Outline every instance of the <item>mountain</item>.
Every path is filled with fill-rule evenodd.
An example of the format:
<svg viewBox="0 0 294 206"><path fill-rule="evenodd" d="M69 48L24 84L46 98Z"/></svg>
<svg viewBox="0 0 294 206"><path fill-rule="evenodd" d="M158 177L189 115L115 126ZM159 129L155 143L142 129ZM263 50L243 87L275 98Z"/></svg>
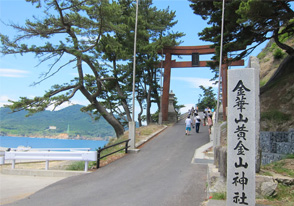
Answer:
<svg viewBox="0 0 294 206"><path fill-rule="evenodd" d="M22 111L14 113L13 114L9 108L0 107L0 135L30 136L37 136L41 137L48 136L58 136L62 134L71 138L84 137L100 137L104 139L110 137L114 137L115 135L114 129L108 124L102 116L98 121L94 121L89 115L80 111L83 106L79 105L73 105L58 111L45 111L32 115L34 116L26 117L24 116L28 113L26 111Z"/></svg>

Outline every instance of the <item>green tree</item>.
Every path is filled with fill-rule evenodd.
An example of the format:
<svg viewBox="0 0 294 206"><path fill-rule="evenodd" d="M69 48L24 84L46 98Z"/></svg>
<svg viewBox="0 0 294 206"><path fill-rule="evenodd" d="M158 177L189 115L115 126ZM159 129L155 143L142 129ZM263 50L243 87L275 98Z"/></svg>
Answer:
<svg viewBox="0 0 294 206"><path fill-rule="evenodd" d="M179 32L172 33L168 30L171 28L178 22L174 20L175 18L175 12L168 9L157 11L155 7L148 9L146 9L150 7L152 1L148 0L139 1L141 6L139 11L142 15L141 23L139 25L140 31L150 31L147 33L141 34L138 40L138 61L140 65L139 68L142 72L137 74L140 80L138 86L138 93L141 89L141 93L146 97L144 97L146 105L146 120L147 124L152 123L151 110L150 112L152 103L156 103L158 108L160 107L160 103L159 92L160 86L157 80L157 76L159 72L158 66L160 61L159 60L158 51L162 50L164 46L175 46L179 44L176 40L184 35L183 33Z"/></svg>
<svg viewBox="0 0 294 206"><path fill-rule="evenodd" d="M203 111L204 109L208 107L211 108L215 108L217 103L217 101L215 97L215 93L213 92L213 88L211 87L205 88L202 84L200 87L203 93L199 95L198 103L197 104L199 111Z"/></svg>
<svg viewBox="0 0 294 206"><path fill-rule="evenodd" d="M98 59L102 52L97 50L102 36L109 34L118 27L112 23L121 16L121 9L115 2L111 4L105 0L80 1L76 0L65 1L51 0L38 1L34 0L26 0L41 9L44 8L44 18L40 19L26 20L25 26L20 26L13 23L9 25L18 32L18 36L11 40L8 37L1 34L1 53L6 54L23 54L32 53L41 58L40 63L50 61L51 65L41 81L39 83L57 74L61 69L76 68L79 76L70 82L62 85L54 85L41 97L36 97L32 99L21 97L19 101L10 101L14 104L8 106L14 111L27 110L32 114L41 111L51 105L57 106L71 99L78 91L82 93L90 103L90 107L105 118L111 124L115 131L117 136L123 135L124 130L123 126L115 117L112 113L108 112L104 102L98 98L102 98L105 92L103 88L104 84L109 80L106 75L107 69L100 65ZM44 40L31 45L27 39L34 39L37 38ZM93 74L85 74L86 68L90 70ZM67 58L69 55L71 59Z"/></svg>
<svg viewBox="0 0 294 206"><path fill-rule="evenodd" d="M18 35L12 40L7 36L1 34L1 53L5 55L12 54L24 54L33 53L40 59L40 63L49 62L49 66L41 81L34 83L38 84L45 80L58 74L61 70L76 69L79 76L61 85L54 85L42 96L31 99L21 96L19 101L11 101L12 105L8 105L13 112L24 110L29 111L29 115L45 110L50 105L58 106L69 100L79 92L83 94L90 104L80 110L90 113L97 119L101 116L113 127L118 138L124 131L124 123L131 120L129 98L131 91L130 77L134 37L135 15L135 0L122 0L110 2L106 0L26 0L45 12L41 19L26 20L24 27L13 23L7 24L16 30ZM169 30L173 24L165 24L168 20L159 18L165 18L155 7L151 8L152 1L146 1L149 8L153 13L154 18L152 23L156 25L156 21L162 22L160 31L168 33L166 38L172 43L176 43L177 35L169 34ZM159 31L157 27L145 27L138 28L138 33L148 37L143 45L147 45L154 42L155 37L152 33ZM160 46L152 48L149 52L156 58L156 49L163 47L166 43L162 40ZM141 23L145 23L146 18L140 13ZM30 39L37 39L42 40L31 43ZM125 61L125 64L118 64L117 61ZM175 15L167 10L167 14ZM139 49L141 39L139 39Z"/></svg>
<svg viewBox="0 0 294 206"><path fill-rule="evenodd" d="M293 36L294 30L294 13L290 6L289 1L270 1L250 0L246 1L236 0L225 2L224 31L224 43L223 52L226 54L232 51L242 51L235 53L232 57L235 59L240 59L245 57L251 53L257 46L268 40L273 38L278 46L292 56L294 55L294 49L290 46L282 42L281 39L286 34L288 36ZM216 52L215 60L219 60L219 55L222 12L222 1L205 1L189 0L191 3L191 7L196 15L200 15L202 19L207 20L210 27L206 27L203 31L199 33L201 39L206 41L213 42ZM215 69L219 62L215 62L215 64L211 64L211 68L218 77L218 69Z"/></svg>

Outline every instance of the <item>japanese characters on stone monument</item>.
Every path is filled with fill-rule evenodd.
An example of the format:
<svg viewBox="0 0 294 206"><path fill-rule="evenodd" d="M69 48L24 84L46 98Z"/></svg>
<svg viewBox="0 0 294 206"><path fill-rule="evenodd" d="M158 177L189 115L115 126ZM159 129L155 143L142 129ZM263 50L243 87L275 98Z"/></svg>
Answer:
<svg viewBox="0 0 294 206"><path fill-rule="evenodd" d="M255 206L255 148L256 126L256 97L257 99L256 90L256 82L256 71L252 68L247 68L243 69L228 70L228 134L227 157L227 206L236 205L246 205Z"/></svg>

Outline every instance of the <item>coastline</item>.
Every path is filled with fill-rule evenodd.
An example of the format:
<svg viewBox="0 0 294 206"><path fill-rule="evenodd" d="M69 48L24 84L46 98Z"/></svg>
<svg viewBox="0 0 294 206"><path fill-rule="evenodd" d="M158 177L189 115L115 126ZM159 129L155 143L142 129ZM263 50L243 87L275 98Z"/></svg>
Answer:
<svg viewBox="0 0 294 206"><path fill-rule="evenodd" d="M105 138L99 137L86 137L80 136L74 137L70 137L66 134L67 135L62 134L51 136L46 136L30 135L21 136L14 134L4 134L6 135L0 134L0 136L17 137L36 138L42 138L53 139L57 139L74 140L90 140L105 141L109 141L109 140L114 137L103 137Z"/></svg>

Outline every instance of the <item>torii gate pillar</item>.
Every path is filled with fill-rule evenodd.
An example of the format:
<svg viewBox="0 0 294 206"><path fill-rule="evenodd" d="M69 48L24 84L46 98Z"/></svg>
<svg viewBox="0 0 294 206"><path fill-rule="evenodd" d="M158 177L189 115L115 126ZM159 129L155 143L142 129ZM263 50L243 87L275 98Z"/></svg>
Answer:
<svg viewBox="0 0 294 206"><path fill-rule="evenodd" d="M165 57L164 74L163 90L162 97L162 104L161 102L162 110L162 121L168 121L168 113L169 95L170 85L171 67L171 55L170 53L166 53Z"/></svg>

